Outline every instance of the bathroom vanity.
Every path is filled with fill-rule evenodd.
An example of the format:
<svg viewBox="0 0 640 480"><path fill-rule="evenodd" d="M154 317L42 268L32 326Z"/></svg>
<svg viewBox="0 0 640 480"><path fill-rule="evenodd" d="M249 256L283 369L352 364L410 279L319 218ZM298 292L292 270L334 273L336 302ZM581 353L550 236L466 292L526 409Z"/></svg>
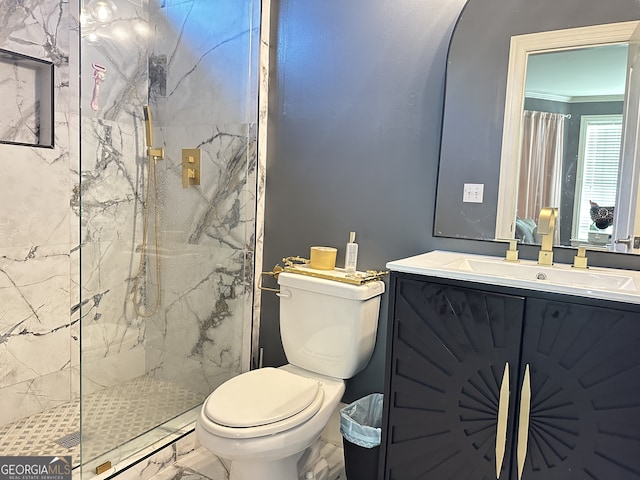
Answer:
<svg viewBox="0 0 640 480"><path fill-rule="evenodd" d="M508 480L639 479L640 473L640 278L638 272L598 268L580 271L566 265L540 266L533 262L508 263L499 258L438 251L386 264L392 270L383 421L381 480L499 479Z"/></svg>

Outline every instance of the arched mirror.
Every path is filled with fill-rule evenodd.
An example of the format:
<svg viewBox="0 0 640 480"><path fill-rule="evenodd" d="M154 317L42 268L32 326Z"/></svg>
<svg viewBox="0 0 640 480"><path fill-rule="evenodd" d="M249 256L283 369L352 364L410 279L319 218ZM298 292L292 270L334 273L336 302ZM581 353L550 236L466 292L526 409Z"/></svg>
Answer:
<svg viewBox="0 0 640 480"><path fill-rule="evenodd" d="M542 207L555 207L560 213L554 244L565 246L586 245L590 248L612 251L634 251L633 238L640 242L637 169L638 101L639 81L633 76L634 62L638 62L640 6L635 0L616 0L586 9L579 0L543 0L536 2L497 0L468 0L453 33L448 58L445 103L434 229L435 236L490 240L516 238L525 243L540 243L536 233L537 216Z"/></svg>

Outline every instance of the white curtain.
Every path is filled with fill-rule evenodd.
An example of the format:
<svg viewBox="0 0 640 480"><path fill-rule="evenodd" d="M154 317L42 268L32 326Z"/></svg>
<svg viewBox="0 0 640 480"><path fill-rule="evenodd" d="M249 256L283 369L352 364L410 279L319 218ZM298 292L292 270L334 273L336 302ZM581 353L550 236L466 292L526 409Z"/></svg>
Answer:
<svg viewBox="0 0 640 480"><path fill-rule="evenodd" d="M565 116L561 114L524 110L523 131L518 194L517 214L521 219L531 218L537 222L540 210L544 207L559 207L561 188L561 175L563 151L564 125ZM559 238L559 229L556 225L557 241Z"/></svg>

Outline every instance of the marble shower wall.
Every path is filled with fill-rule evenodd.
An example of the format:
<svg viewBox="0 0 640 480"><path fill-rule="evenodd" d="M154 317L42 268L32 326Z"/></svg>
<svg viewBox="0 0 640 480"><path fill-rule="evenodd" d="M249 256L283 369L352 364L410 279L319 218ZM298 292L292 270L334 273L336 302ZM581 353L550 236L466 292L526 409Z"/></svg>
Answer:
<svg viewBox="0 0 640 480"><path fill-rule="evenodd" d="M81 31L81 165L78 189L80 199L81 273L82 386L83 395L144 374L144 344L145 322L135 314L131 300L134 277L137 271L147 175L142 108L147 102L149 44L154 31L149 22L148 8L123 0L103 4L109 9L93 10L97 2L86 2Z"/></svg>
<svg viewBox="0 0 640 480"><path fill-rule="evenodd" d="M0 2L0 48L54 63L54 149L0 144L0 160L2 167L0 178L0 425L41 411L67 401L77 394L78 382L72 380L72 364L77 355L78 318L74 306L77 302L77 223L73 210L74 200L71 175L78 156L78 134L77 83L72 73L77 63L77 51L71 38L77 38L77 24L71 14L73 2L49 0L25 0ZM0 97L16 104L0 106L0 115L7 119L4 109L25 109L25 119L29 118L31 105L23 103L15 78L4 78L0 85ZM17 128L29 128L26 123Z"/></svg>
<svg viewBox="0 0 640 480"><path fill-rule="evenodd" d="M92 62L106 69L99 85L98 110L85 115L90 106L91 95L83 95L82 151L83 333L83 381L88 391L147 373L206 395L224 380L242 371L242 335L251 319L255 220L257 89L257 59L259 8L254 0L218 0L164 1L138 7L135 1L121 0L108 24L93 23L83 33L83 93L92 91L94 83ZM142 225L149 168L146 158L142 106L148 103L152 106L154 147L165 147L165 159L157 162L162 306L157 314L141 319L133 309L132 297L142 241ZM183 190L181 176L181 151L184 147L202 149L202 185ZM155 244L150 235L147 271L151 280L138 296L150 307L155 303Z"/></svg>
<svg viewBox="0 0 640 480"><path fill-rule="evenodd" d="M220 381L242 370L242 331L250 331L255 233L257 60L259 4L258 0L116 0L106 3L116 8L106 12L91 11L80 33L78 0L26 0L0 2L0 48L54 62L55 147L51 149L0 144L0 183L0 425L78 398L80 371L80 314L82 310L83 378L85 393L146 373L207 393ZM163 300L161 312L149 319L138 318L132 307L133 278L138 268L148 166L145 151L142 105L149 103L153 106L155 145L166 147L166 159L158 163ZM183 191L180 180L180 148L197 148L203 151L203 184ZM94 110L91 105L95 83L93 63L104 66ZM16 87L0 82L1 98L13 98ZM153 280L141 297L152 302ZM78 38L81 33L83 59L79 61ZM80 264L82 268L82 301L80 306Z"/></svg>
<svg viewBox="0 0 640 480"><path fill-rule="evenodd" d="M162 122L157 139L166 149L161 197L167 203L163 213L164 247L169 252L163 269L171 274L165 282L162 313L147 324L146 369L154 376L180 384L205 396L226 379L239 373L248 359L242 357L243 333L251 322L256 211L257 75L259 35L259 0L194 0L190 1L165 1L163 7L152 10L156 32L151 56L164 67L152 70L150 103ZM202 153L201 186L182 189L181 152L182 148L200 148Z"/></svg>

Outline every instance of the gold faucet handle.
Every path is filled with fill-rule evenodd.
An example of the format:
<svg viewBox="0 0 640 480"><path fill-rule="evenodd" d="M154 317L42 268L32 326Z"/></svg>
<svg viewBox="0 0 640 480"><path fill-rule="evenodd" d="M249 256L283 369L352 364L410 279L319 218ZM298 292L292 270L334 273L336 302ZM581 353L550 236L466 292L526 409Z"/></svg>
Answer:
<svg viewBox="0 0 640 480"><path fill-rule="evenodd" d="M587 269L588 267L587 263L588 261L586 254L586 247L582 246L578 246L578 251L576 256L574 256L574 260L573 267L576 268Z"/></svg>
<svg viewBox="0 0 640 480"><path fill-rule="evenodd" d="M506 251L505 260L509 262L519 262L517 244L518 243L517 239L509 239L509 249Z"/></svg>

